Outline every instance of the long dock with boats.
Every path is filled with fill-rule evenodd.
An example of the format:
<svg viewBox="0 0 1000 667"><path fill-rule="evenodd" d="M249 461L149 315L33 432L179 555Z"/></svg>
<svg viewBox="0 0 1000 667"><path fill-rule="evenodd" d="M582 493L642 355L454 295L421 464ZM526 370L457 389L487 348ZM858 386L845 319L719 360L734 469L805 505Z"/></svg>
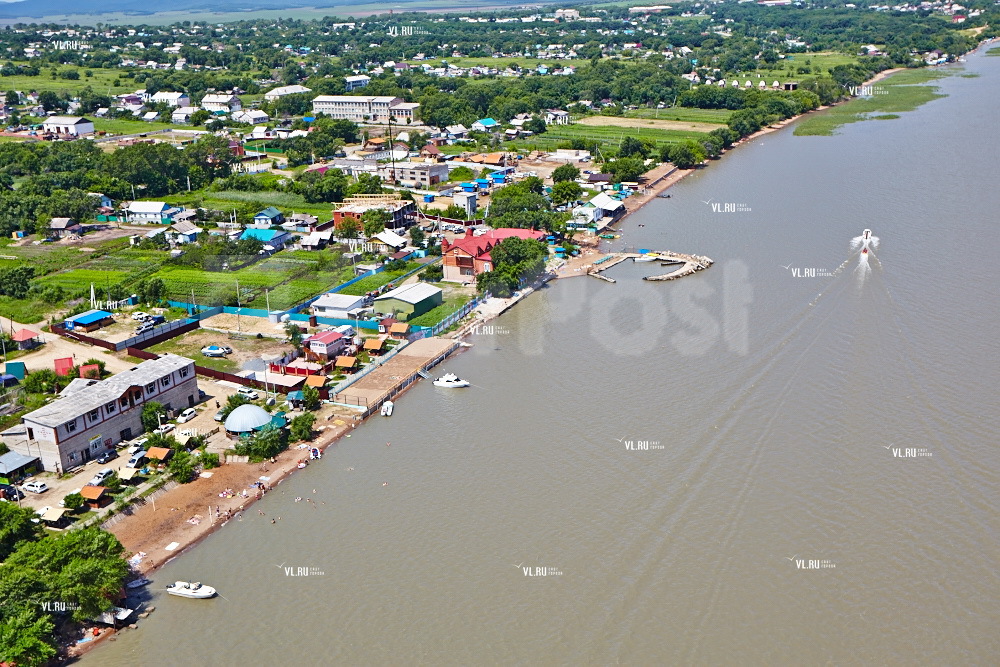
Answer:
<svg viewBox="0 0 1000 667"><path fill-rule="evenodd" d="M642 252L626 252L610 253L593 263L587 270L586 274L614 284L614 279L601 274L606 270L630 259L637 263L654 262L659 262L661 266L677 267L667 273L659 275L647 276L642 279L649 281L663 281L672 280L696 273L710 267L715 261L708 257L669 251L646 251Z"/></svg>

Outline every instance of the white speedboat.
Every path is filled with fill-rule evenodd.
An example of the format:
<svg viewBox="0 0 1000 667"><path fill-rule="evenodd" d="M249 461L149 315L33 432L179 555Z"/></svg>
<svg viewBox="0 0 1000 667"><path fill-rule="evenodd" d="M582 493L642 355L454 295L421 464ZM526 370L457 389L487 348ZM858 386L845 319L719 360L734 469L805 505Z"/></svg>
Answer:
<svg viewBox="0 0 1000 667"><path fill-rule="evenodd" d="M147 579L143 577L129 582L125 584L125 588L132 590L140 588L152 583L151 580Z"/></svg>
<svg viewBox="0 0 1000 667"><path fill-rule="evenodd" d="M461 388L470 386L472 384L465 380L460 379L454 373L448 373L433 381L434 386L448 388Z"/></svg>
<svg viewBox="0 0 1000 667"><path fill-rule="evenodd" d="M653 262L659 258L655 255L650 254L634 258L634 262L638 263L643 262Z"/></svg>
<svg viewBox="0 0 1000 667"><path fill-rule="evenodd" d="M865 242L870 241L872 233L870 229L864 229L862 235L862 240Z"/></svg>
<svg viewBox="0 0 1000 667"><path fill-rule="evenodd" d="M183 597L199 599L211 598L216 595L216 591L213 587L202 584L198 582L190 582L179 581L167 585L166 589L169 594Z"/></svg>
<svg viewBox="0 0 1000 667"><path fill-rule="evenodd" d="M387 400L381 407L380 414L387 417L391 416L394 408L394 404L391 400Z"/></svg>

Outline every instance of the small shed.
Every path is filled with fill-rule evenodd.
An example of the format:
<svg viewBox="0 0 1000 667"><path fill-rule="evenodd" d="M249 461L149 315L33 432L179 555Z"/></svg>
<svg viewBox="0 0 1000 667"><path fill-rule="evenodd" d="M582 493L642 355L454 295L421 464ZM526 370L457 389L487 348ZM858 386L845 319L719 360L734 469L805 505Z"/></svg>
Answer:
<svg viewBox="0 0 1000 667"><path fill-rule="evenodd" d="M350 356L340 356L336 358L335 367L339 369L342 369L346 372L354 372L358 366L358 361L356 357Z"/></svg>
<svg viewBox="0 0 1000 667"><path fill-rule="evenodd" d="M81 489L80 494L84 499L87 505L94 509L105 506L111 503L112 499L108 491L107 487L88 485Z"/></svg>
<svg viewBox="0 0 1000 667"><path fill-rule="evenodd" d="M70 510L66 508L53 508L49 507L40 517L42 521L52 528L64 528L68 523L68 519L64 516Z"/></svg>
<svg viewBox="0 0 1000 667"><path fill-rule="evenodd" d="M23 380L26 375L26 367L24 362L6 362L5 369L6 373L14 376L19 380Z"/></svg>
<svg viewBox="0 0 1000 667"><path fill-rule="evenodd" d="M33 471L38 461L38 457L25 455L14 451L10 451L0 456L0 483L8 484L12 483L11 480L20 480Z"/></svg>
<svg viewBox="0 0 1000 667"><path fill-rule="evenodd" d="M146 456L151 460L166 462L173 453L171 449L163 447L151 447L147 452Z"/></svg>
<svg viewBox="0 0 1000 667"><path fill-rule="evenodd" d="M28 349L32 349L42 343L40 334L26 328L23 328L16 331L11 337L13 341L17 343L19 349L23 350Z"/></svg>
<svg viewBox="0 0 1000 667"><path fill-rule="evenodd" d="M68 376L71 374L74 365L72 357L68 357L64 358L58 358L54 360L54 370L57 375L62 376Z"/></svg>
<svg viewBox="0 0 1000 667"><path fill-rule="evenodd" d="M401 339L405 339L409 331L409 325L404 322L397 322L390 327L389 334L394 338Z"/></svg>
<svg viewBox="0 0 1000 667"><path fill-rule="evenodd" d="M380 338L371 338L366 340L363 346L363 349L370 354L380 355L384 350L385 344L385 340Z"/></svg>
<svg viewBox="0 0 1000 667"><path fill-rule="evenodd" d="M81 378L100 379L100 366L97 364L84 364L79 367L79 377Z"/></svg>

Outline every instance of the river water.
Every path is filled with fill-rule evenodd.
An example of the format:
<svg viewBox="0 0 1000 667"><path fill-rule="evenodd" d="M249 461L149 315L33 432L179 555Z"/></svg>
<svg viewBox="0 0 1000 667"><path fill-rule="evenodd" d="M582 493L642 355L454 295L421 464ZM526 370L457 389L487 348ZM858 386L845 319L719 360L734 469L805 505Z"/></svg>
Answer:
<svg viewBox="0 0 1000 667"><path fill-rule="evenodd" d="M682 183L624 222L621 244L710 255L712 269L676 282L643 283L641 276L668 271L654 264L624 264L609 271L617 285L585 278L557 281L515 307L442 367L476 383L468 390L442 390L422 381L400 400L391 419L376 418L330 449L322 461L291 477L254 509L157 573L151 600L158 610L139 627L84 658L83 664L121 665L540 664L996 664L1000 658L997 558L1000 552L996 434L1000 431L997 256L1000 59L976 56L939 86L947 96L892 121L848 124L834 137L794 137L790 129L764 136ZM204 602L166 597L161 586L175 579L197 579L217 587L224 597ZM865 275L849 242L866 227L881 239Z"/></svg>

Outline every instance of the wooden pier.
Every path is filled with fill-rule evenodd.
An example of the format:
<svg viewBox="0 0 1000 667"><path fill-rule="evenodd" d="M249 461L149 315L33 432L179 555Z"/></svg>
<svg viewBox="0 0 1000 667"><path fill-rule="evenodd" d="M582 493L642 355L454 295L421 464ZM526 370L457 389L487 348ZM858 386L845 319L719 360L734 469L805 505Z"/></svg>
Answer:
<svg viewBox="0 0 1000 667"><path fill-rule="evenodd" d="M603 275L602 272L629 259L661 262L661 266L681 266L676 270L666 274L644 277L643 279L649 281L663 281L672 280L686 276L708 268L715 262L709 257L666 251L655 251L643 254L630 252L611 253L597 261L586 271L588 275L613 283L615 280Z"/></svg>

